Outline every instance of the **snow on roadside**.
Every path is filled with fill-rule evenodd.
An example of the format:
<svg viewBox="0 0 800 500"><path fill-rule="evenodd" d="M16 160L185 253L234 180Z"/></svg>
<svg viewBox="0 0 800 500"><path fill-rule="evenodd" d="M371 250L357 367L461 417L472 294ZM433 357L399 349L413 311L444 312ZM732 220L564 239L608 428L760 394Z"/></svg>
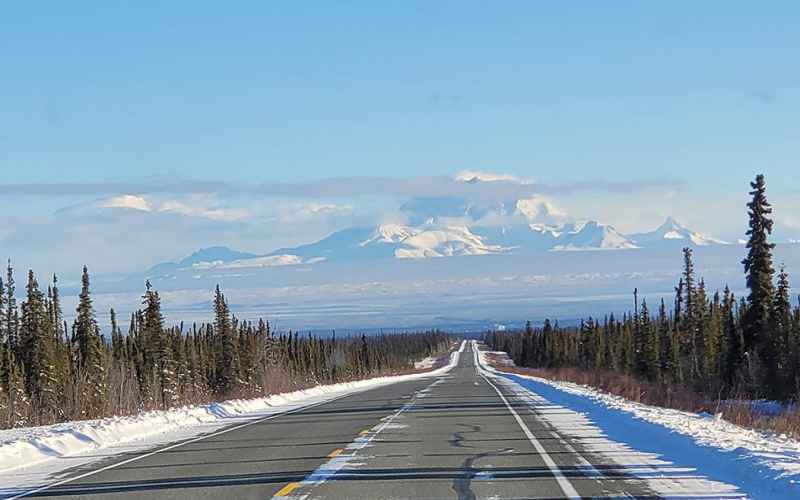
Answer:
<svg viewBox="0 0 800 500"><path fill-rule="evenodd" d="M479 352L481 367L494 375L515 383L529 392L533 399L564 407L584 417L590 425L596 426L609 441L625 444L636 451L647 453L681 467L687 467L713 480L738 487L740 491L753 498L800 498L800 442L782 435L743 428L714 417L636 403L589 387L567 382L558 382L527 375L505 373L488 365L485 352ZM665 485L651 479L647 481L657 490L664 489Z"/></svg>
<svg viewBox="0 0 800 500"><path fill-rule="evenodd" d="M414 363L414 369L429 369L433 367L436 362L438 358L434 357L428 357L420 361Z"/></svg>
<svg viewBox="0 0 800 500"><path fill-rule="evenodd" d="M162 411L153 411L127 417L113 417L90 421L69 422L47 426L4 430L0 431L0 496L27 484L40 484L42 479L59 471L107 457L107 453L92 456L91 452L113 448L115 453L149 449L157 445L193 437L218 430L229 425L260 419L386 385L444 374L455 366L466 345L463 341L460 349L451 353L448 365L429 372L375 378L352 382L321 386L257 399L233 400L199 406L190 406Z"/></svg>

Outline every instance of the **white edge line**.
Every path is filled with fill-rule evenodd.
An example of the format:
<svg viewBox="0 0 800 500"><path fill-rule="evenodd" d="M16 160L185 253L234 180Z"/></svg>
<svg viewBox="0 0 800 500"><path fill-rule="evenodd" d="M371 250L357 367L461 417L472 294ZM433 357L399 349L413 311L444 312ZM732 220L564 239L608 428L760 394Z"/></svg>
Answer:
<svg viewBox="0 0 800 500"><path fill-rule="evenodd" d="M549 455L541 443L536 438L519 415L513 408L497 386L488 379L484 374L479 372L481 376L497 393L529 440L553 474L556 480L566 497L570 499L581 499L581 496L567 478L558 466ZM473 349L475 353L475 358L478 362L478 353L473 342ZM481 367L479 361L476 366Z"/></svg>
<svg viewBox="0 0 800 500"><path fill-rule="evenodd" d="M140 455L97 469L52 483L5 498L5 500L14 500L35 494L116 468L140 460L183 446L221 435L269 420L309 409L353 395L363 391L360 391L342 395L326 400L274 414L259 419L253 420L208 434L206 434L157 449L147 453Z"/></svg>

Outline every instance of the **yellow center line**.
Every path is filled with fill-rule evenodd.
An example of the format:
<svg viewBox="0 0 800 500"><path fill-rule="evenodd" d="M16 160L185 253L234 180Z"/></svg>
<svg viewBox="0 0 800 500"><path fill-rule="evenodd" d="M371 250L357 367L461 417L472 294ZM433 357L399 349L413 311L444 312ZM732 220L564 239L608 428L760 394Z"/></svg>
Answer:
<svg viewBox="0 0 800 500"><path fill-rule="evenodd" d="M343 449L336 449L326 456L329 458L333 458L337 456L343 452Z"/></svg>
<svg viewBox="0 0 800 500"><path fill-rule="evenodd" d="M360 436L364 436L370 433L370 430L368 429L366 430L362 430L359 434Z"/></svg>
<svg viewBox="0 0 800 500"><path fill-rule="evenodd" d="M300 482L292 482L285 486L274 495L274 497L284 497L289 495L293 491L300 486Z"/></svg>

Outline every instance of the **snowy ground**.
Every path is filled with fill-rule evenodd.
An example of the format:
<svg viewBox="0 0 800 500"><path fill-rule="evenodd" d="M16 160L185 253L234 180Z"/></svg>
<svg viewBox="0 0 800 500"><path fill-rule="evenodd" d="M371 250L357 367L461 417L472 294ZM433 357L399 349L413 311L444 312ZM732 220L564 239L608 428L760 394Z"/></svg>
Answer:
<svg viewBox="0 0 800 500"><path fill-rule="evenodd" d="M438 356L428 357L420 361L414 363L415 370L429 370L437 367L437 365L440 367L444 365L447 361L446 357L442 355Z"/></svg>
<svg viewBox="0 0 800 500"><path fill-rule="evenodd" d="M607 456L646 482L658 493L666 496L728 498L742 495L753 498L800 499L800 442L787 437L746 429L708 415L701 415L639 404L581 385L501 372L487 365L484 351L478 355L483 369L495 377L515 386L520 393L524 391L543 417L559 429L583 429L580 435L570 436L590 453Z"/></svg>
<svg viewBox="0 0 800 500"><path fill-rule="evenodd" d="M389 377L382 377L354 382L315 387L310 389L249 400L234 400L200 406L185 407L166 411L154 411L134 416L108 418L94 421L72 422L40 427L4 430L0 431L0 497L12 497L21 491L60 481L73 469L118 455L158 448L169 443L194 439L213 433L219 433L266 420L373 388L399 382L438 375L448 371L457 364L459 356L467 344L463 342L458 351L452 353L446 366L430 372Z"/></svg>
<svg viewBox="0 0 800 500"><path fill-rule="evenodd" d="M420 361L414 363L414 369L429 369L433 367L437 360L437 357L428 357Z"/></svg>

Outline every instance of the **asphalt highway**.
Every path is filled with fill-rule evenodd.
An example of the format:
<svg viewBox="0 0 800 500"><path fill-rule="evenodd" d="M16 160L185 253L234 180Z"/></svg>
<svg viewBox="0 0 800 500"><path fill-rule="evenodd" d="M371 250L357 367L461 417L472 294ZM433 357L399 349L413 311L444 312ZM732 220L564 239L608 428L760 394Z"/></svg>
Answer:
<svg viewBox="0 0 800 500"><path fill-rule="evenodd" d="M61 483L26 496L74 499L199 499L333 498L350 499L530 498L543 499L601 497L656 498L641 481L605 458L592 455L581 447L581 443L538 417L539 408L499 379L485 376L478 368L469 343L456 366L446 374L377 388L262 421L255 421L203 437L131 455L114 457L68 473Z"/></svg>

